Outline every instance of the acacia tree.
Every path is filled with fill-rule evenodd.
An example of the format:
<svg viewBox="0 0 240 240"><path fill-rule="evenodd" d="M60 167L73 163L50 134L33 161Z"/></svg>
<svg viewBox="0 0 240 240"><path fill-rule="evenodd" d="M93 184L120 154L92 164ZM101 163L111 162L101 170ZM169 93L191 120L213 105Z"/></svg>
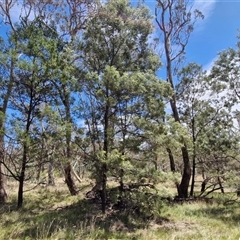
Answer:
<svg viewBox="0 0 240 240"><path fill-rule="evenodd" d="M107 175L114 174L120 181L120 187L123 187L123 175L127 173L126 162L129 163L128 167L132 166L132 175L134 175L137 165L133 165L139 162L136 158L134 163L130 150L137 149L144 141L140 133L142 130L137 125L137 120L146 119L151 117L150 108L155 114L157 108L163 111L158 116L164 114L164 105L161 97L169 95L169 87L157 79L155 72L159 67L160 63L158 57L149 47L147 41L149 36L153 29L149 11L144 7L132 8L128 0L118 0L99 5L97 15L88 22L86 30L83 35L83 48L85 80L83 86L83 91L81 97L81 103L83 111L81 115L84 118L88 128L86 133L92 146L91 152L95 168L96 187L101 190L102 206L102 211L105 212Z"/></svg>
<svg viewBox="0 0 240 240"><path fill-rule="evenodd" d="M195 23L196 19L204 16L198 10L192 11L189 1L183 0L179 1L171 0L164 1L160 0L156 0L155 16L158 29L162 35L159 38L163 45L163 49L166 65L166 72L167 82L169 82L174 92L175 92L175 85L174 76L178 68L184 57L185 53L185 49L187 45ZM188 189L190 181L191 175L191 170L189 158L189 154L188 149L185 143L181 150L182 154L183 162L183 171L182 178L180 183L177 187L178 193L178 197L183 198L188 198ZM178 111L177 105L176 94L174 94L170 100L170 104L173 116L176 122L180 122L179 109ZM172 163L174 161L170 153ZM168 149L168 152L171 153L171 149Z"/></svg>

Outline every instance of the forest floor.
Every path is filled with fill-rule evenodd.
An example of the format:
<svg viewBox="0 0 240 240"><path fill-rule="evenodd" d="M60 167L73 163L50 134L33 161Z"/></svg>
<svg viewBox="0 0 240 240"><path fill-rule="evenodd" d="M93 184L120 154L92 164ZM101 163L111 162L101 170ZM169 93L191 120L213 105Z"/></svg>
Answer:
<svg viewBox="0 0 240 240"><path fill-rule="evenodd" d="M122 211L112 209L108 209L104 215L101 212L101 206L84 198L86 193L92 188L89 182L84 182L78 186L81 190L77 196L70 196L63 179L59 179L55 187L47 186L49 187L39 186L30 191L24 192L24 205L21 210L17 210L16 205L17 187L16 183L8 182L7 189L9 197L7 203L0 206L0 239L70 239L76 240L79 239L117 239L156 240L187 239L191 240L204 239L220 240L224 239L235 240L240 240L240 209L239 198L237 199L236 194L226 193L228 194L215 193L212 200L208 202L202 201L198 201L182 203L165 203L159 206L157 217L149 219L140 218L130 214L128 210ZM26 183L25 190L28 190L35 185Z"/></svg>

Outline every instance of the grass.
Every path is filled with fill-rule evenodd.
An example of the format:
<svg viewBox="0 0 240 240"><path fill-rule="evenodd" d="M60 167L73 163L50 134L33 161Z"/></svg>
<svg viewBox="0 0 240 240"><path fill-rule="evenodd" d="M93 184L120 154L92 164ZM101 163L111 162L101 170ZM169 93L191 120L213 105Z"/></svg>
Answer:
<svg viewBox="0 0 240 240"><path fill-rule="evenodd" d="M64 183L61 181L57 183L57 187L39 187L24 194L24 208L18 211L16 209L16 199L17 187L14 183L8 186L9 197L8 202L0 207L0 239L87 239L134 239L138 240L177 239L185 239L223 240L227 239L232 240L240 238L240 207L239 202L226 202L227 199L231 199L233 194L214 194L214 200L208 203L202 201L182 204L170 203L161 204L156 209L155 218L147 218L141 217L126 210L121 212L112 209L107 211L105 215L101 214L100 205L93 203L83 198L89 187L79 186L84 190L77 196L70 196Z"/></svg>

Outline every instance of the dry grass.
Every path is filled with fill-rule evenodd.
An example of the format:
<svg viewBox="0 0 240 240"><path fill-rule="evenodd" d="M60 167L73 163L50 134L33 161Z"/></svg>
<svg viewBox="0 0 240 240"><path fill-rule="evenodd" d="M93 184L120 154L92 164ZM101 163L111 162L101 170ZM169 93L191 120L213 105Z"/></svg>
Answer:
<svg viewBox="0 0 240 240"><path fill-rule="evenodd" d="M106 239L141 239L145 240L162 239L205 239L219 239L239 240L240 236L240 208L239 203L223 204L227 198L231 198L230 194L223 196L221 194L215 195L216 200L212 201L211 203L201 202L178 204L164 204L159 206L155 218L150 220L144 220L128 213L127 211L121 213L115 210L109 209L105 215L101 215L100 205L92 203L84 199L85 194L91 187L90 182L86 181L78 186L81 190L78 196L70 196L63 179L58 178L56 187L45 187L39 186L33 190L24 193L24 208L18 211L16 209L16 200L17 188L16 183L8 182L7 188L9 196L8 202L4 205L0 206L0 239ZM35 184L26 184L25 190L32 188ZM167 188L161 187L159 192L167 191ZM171 192L166 195L172 195Z"/></svg>

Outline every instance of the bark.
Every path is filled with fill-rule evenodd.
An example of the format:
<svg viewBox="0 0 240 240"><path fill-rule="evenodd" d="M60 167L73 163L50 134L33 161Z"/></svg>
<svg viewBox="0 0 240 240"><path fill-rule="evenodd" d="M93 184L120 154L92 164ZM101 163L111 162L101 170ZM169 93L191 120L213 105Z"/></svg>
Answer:
<svg viewBox="0 0 240 240"><path fill-rule="evenodd" d="M177 108L176 95L173 76L173 64L176 63L178 64L182 57L185 53L185 49L188 43L188 40L190 36L189 27L195 23L194 19L189 18L189 13L191 12L186 11L188 2L181 2L181 8L175 8L175 2L177 5L178 2L171 0L167 1L163 1L159 0L155 9L156 22L160 30L163 34L164 49L166 60L166 66L167 80L170 84L172 88L174 93L171 100L170 99L170 104L175 121L180 123L179 113ZM177 187L178 193L178 197L183 198L188 198L188 189L191 177L191 170L188 150L186 144L182 147L183 169L183 173L182 177L181 182ZM172 43L178 43L179 49L175 51L172 48ZM199 12L199 16L194 17L203 17Z"/></svg>
<svg viewBox="0 0 240 240"><path fill-rule="evenodd" d="M4 117L6 113L7 108L9 99L11 94L12 88L13 87L14 75L13 70L15 62L12 58L11 60L10 71L10 77L9 82L7 86L7 91L3 99L3 104L0 110L2 110L0 112L3 116L1 116L2 119L0 123L0 202L5 202L7 198L7 193L5 189L5 177L3 173L3 166L2 162L4 161L4 141L5 125L5 121Z"/></svg>
<svg viewBox="0 0 240 240"><path fill-rule="evenodd" d="M192 197L194 193L195 178L196 166L196 144L195 127L195 121L194 116L191 121L192 133L193 149L192 166L192 181L191 185L190 196Z"/></svg>
<svg viewBox="0 0 240 240"><path fill-rule="evenodd" d="M71 156L71 142L72 130L71 125L72 121L71 121L70 102L70 98L69 94L66 89L66 87L65 85L63 89L64 91L64 96L62 99L65 109L66 113L66 117L65 121L66 125L66 153L67 161L64 171L65 169L65 181L67 185L71 195L77 195L78 193L74 180L72 176Z"/></svg>
<svg viewBox="0 0 240 240"><path fill-rule="evenodd" d="M240 194L240 186L237 190L237 195L239 198Z"/></svg>
<svg viewBox="0 0 240 240"><path fill-rule="evenodd" d="M196 163L195 156L193 156L192 167L192 180L191 185L190 196L193 196L194 192L195 178L196 167Z"/></svg>
<svg viewBox="0 0 240 240"><path fill-rule="evenodd" d="M104 144L103 149L105 153L105 157L107 158L108 156L109 146L109 114L110 108L108 104L109 103L107 103L105 111L104 120ZM107 167L106 163L104 163L102 164L101 173L102 191L101 190L102 213L105 214L106 206L106 188L107 178L106 174L107 172ZM107 97L109 97L108 94L108 88L107 91Z"/></svg>
<svg viewBox="0 0 240 240"><path fill-rule="evenodd" d="M6 202L7 198L7 194L5 188L5 176L3 174L3 165L0 161L0 203L2 203Z"/></svg>
<svg viewBox="0 0 240 240"><path fill-rule="evenodd" d="M188 189L191 177L191 170L189 158L187 149L184 145L184 147L182 147L182 153L184 166L183 173L182 177L181 182L178 186L178 197L181 198L187 198L188 196Z"/></svg>
<svg viewBox="0 0 240 240"><path fill-rule="evenodd" d="M204 180L201 185L201 194L205 191L206 187L206 180Z"/></svg>
<svg viewBox="0 0 240 240"><path fill-rule="evenodd" d="M220 185L221 193L224 193L224 188L221 181L220 177L217 178L218 181L219 187Z"/></svg>
<svg viewBox="0 0 240 240"><path fill-rule="evenodd" d="M27 148L26 143L25 143L23 151L23 155L22 162L21 172L19 178L19 183L18 196L18 200L17 207L18 209L22 208L23 202L23 190L25 177L25 173L27 161Z"/></svg>
<svg viewBox="0 0 240 240"><path fill-rule="evenodd" d="M74 169L74 167L72 167L72 172L75 177L78 181L80 184L82 181L82 180L79 176Z"/></svg>
<svg viewBox="0 0 240 240"><path fill-rule="evenodd" d="M187 198L188 196L188 189L190 181L191 175L191 170L189 156L188 152L187 147L188 146L184 145L181 150L182 150L183 165L184 165L182 178L180 183L177 188L178 192L178 197L181 198ZM169 39L168 38L166 33L165 32L166 36L165 45L165 49L167 61L167 71L168 81L172 87L173 91L175 89L174 86L173 76L172 71L172 62L170 56L170 48L168 44ZM173 114L175 121L180 123L180 119L177 107L175 93L170 101L170 104Z"/></svg>
<svg viewBox="0 0 240 240"><path fill-rule="evenodd" d="M38 166L37 170L37 174L36 178L37 182L40 182L41 174L42 168L42 164L41 162Z"/></svg>
<svg viewBox="0 0 240 240"><path fill-rule="evenodd" d="M106 164L104 163L102 167L102 183L101 198L101 203L102 213L105 214L106 208L106 186L107 178L106 174L107 168Z"/></svg>
<svg viewBox="0 0 240 240"><path fill-rule="evenodd" d="M65 181L67 185L71 195L77 195L78 193L77 189L76 188L75 183L72 177L72 167L70 163L71 162L68 162L65 167L64 172L65 170Z"/></svg>
<svg viewBox="0 0 240 240"><path fill-rule="evenodd" d="M3 134L1 134L0 139L0 203L2 203L6 202L7 198L7 193L5 189L5 177L3 171L4 154L3 152L4 142L4 138ZM3 130L3 127L2 128Z"/></svg>
<svg viewBox="0 0 240 240"><path fill-rule="evenodd" d="M53 162L51 161L49 162L48 171L48 185L55 186L55 183L53 171Z"/></svg>
<svg viewBox="0 0 240 240"><path fill-rule="evenodd" d="M169 156L170 166L171 171L174 172L176 171L174 157L173 156L170 148L167 148L168 156Z"/></svg>

